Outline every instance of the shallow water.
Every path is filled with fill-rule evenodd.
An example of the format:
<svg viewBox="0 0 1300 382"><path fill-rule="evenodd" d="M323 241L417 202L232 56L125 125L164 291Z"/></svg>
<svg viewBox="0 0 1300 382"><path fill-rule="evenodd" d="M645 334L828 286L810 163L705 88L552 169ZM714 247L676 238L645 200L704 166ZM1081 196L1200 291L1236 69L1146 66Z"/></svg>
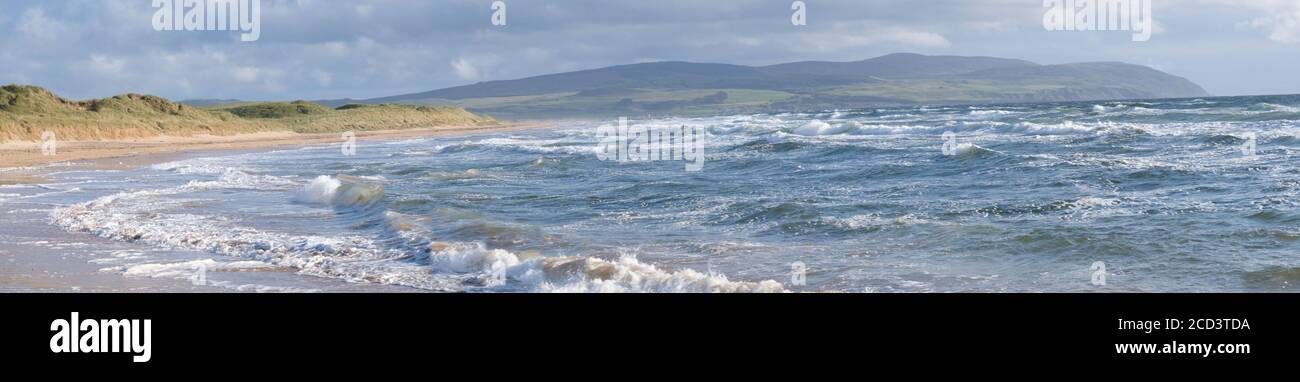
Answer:
<svg viewBox="0 0 1300 382"><path fill-rule="evenodd" d="M50 185L0 187L0 203L8 212L4 226L50 224L77 235L92 235L144 249L179 252L189 256L110 260L102 271L130 277L193 277L194 268L229 275L269 272L352 282L359 289L382 285L441 291L504 292L535 291L684 292L819 291L875 292L1182 291L1291 291L1300 279L1300 214L1296 200L1300 177L1292 152L1300 146L1300 96L895 108L691 118L634 119L633 126L697 126L707 132L703 171L686 171L681 161L617 163L597 159L597 126L615 121L562 122L552 129L390 142L359 142L355 157L329 146L189 159L130 171L71 171L54 173ZM263 277L255 287L313 289L289 280ZM1091 264L1105 263L1106 285L1094 285ZM798 263L806 266L806 284L791 276ZM1254 133L1255 155L1244 150Z"/></svg>

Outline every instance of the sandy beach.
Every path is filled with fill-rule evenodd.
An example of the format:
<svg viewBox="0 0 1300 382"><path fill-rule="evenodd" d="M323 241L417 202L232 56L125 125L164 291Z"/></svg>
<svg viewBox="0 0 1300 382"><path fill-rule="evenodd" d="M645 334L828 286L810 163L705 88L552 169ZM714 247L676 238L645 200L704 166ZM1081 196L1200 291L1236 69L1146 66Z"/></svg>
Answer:
<svg viewBox="0 0 1300 382"><path fill-rule="evenodd" d="M327 133L307 134L288 132L262 132L224 136L202 135L180 137L176 136L161 136L141 139L97 141L59 141L54 155L43 155L39 142L0 142L0 184L27 184L39 182L45 165L67 163L77 168L94 169L129 169L161 162L181 154L208 151L249 150L299 145L342 143L341 133ZM455 126L394 130L364 131L355 133L357 141L394 140L476 133L511 131L549 127L546 123L512 123L492 126Z"/></svg>

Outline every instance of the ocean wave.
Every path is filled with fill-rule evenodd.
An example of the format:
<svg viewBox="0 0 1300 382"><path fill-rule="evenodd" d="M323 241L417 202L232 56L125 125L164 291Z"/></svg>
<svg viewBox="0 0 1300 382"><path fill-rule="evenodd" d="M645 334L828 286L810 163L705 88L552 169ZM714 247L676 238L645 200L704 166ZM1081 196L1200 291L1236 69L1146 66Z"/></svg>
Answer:
<svg viewBox="0 0 1300 382"><path fill-rule="evenodd" d="M551 140L522 137L517 138L507 137L498 137L479 140L451 146L443 150L462 150L468 148L480 147L504 149L539 154L562 154L569 155L594 154L598 152L597 140L586 142L571 141L556 139Z"/></svg>
<svg viewBox="0 0 1300 382"><path fill-rule="evenodd" d="M851 130L852 126L847 124L832 125L828 123L818 120L813 120L793 130L793 133L806 136L818 136L825 135L840 134Z"/></svg>
<svg viewBox="0 0 1300 382"><path fill-rule="evenodd" d="M461 171L446 171L434 172L426 175L425 177L444 181L464 180L481 178L484 176L482 170L472 168ZM545 164L544 158L540 158L532 163L533 166L541 166Z"/></svg>
<svg viewBox="0 0 1300 382"><path fill-rule="evenodd" d="M1242 144L1248 140L1245 138L1232 135L1220 134L1214 134L1194 138L1193 140L1200 143L1216 146L1236 146Z"/></svg>
<svg viewBox="0 0 1300 382"><path fill-rule="evenodd" d="M1076 123L1073 121L1066 120L1058 123L1037 123L1025 121L1016 123L1006 130L1010 131L1040 135L1063 135L1085 133L1093 133L1103 129L1115 126L1114 124L1096 124Z"/></svg>
<svg viewBox="0 0 1300 382"><path fill-rule="evenodd" d="M478 244L434 242L430 247L429 262L435 269L460 273L477 273L486 287L510 280L530 286L532 290L544 292L583 293L597 292L602 293L773 293L786 292L780 283L773 281L751 282L731 281L723 275L703 273L689 269L669 271L638 261L634 256L624 255L614 260L576 256L560 256L546 257L535 254L520 255L499 249L489 250Z"/></svg>
<svg viewBox="0 0 1300 382"><path fill-rule="evenodd" d="M160 213L153 208L157 203L154 196L181 193L188 185L172 189L141 191L104 196L93 201L56 210L51 214L52 224L74 232L83 232L118 241L141 243L163 248L199 251L261 262L274 266L294 268L301 274L363 282L372 282L435 290L459 290L460 281L430 278L425 268L388 260L410 257L401 249L385 249L371 238L349 235L323 236L268 232L240 226L220 218L200 215Z"/></svg>
<svg viewBox="0 0 1300 382"><path fill-rule="evenodd" d="M930 223L930 220L918 217L912 214L906 214L895 217L884 217L874 214L864 214L848 217L836 217L832 216L820 218L822 221L843 230L856 231L871 231L888 227L898 227Z"/></svg>
<svg viewBox="0 0 1300 382"><path fill-rule="evenodd" d="M51 212L52 223L69 231L84 232L119 241L143 243L165 248L192 250L229 256L247 261L211 262L149 263L108 267L105 271L145 277L189 277L198 266L211 266L210 270L235 270L291 268L302 274L356 281L408 286L423 289L451 291L485 287L550 292L776 292L784 291L776 281L750 282L732 281L721 275L707 275L691 270L668 271L627 256L614 260L573 256L543 257L533 252L518 254L500 249L487 250L481 243L427 244L431 232L417 228L429 221L385 211L386 230L400 236L408 245L385 247L372 238L346 235L333 236L303 235L269 232L237 225L229 220L191 214L165 213L156 209L165 204L156 198L218 187L241 187L268 179L228 171L219 181L195 181L173 188L118 193ZM349 207L368 205L382 197L383 188L361 178L320 176L300 188L298 198L306 202ZM483 281L500 269L505 269L507 283L499 285ZM411 258L423 260L423 265L402 261Z"/></svg>
<svg viewBox="0 0 1300 382"><path fill-rule="evenodd" d="M51 214L52 224L74 232L83 232L118 241L144 243L164 248L193 250L259 261L275 266L295 268L305 274L348 279L363 279L374 272L365 264L370 261L401 257L401 251L383 248L370 238L348 235L328 236L274 233L241 226L234 221L215 216L168 212L167 207L174 207L183 201L166 197L213 189L284 189L286 184L302 188L303 192L319 198L314 200L336 205L357 206L379 197L374 189L366 187L348 188L332 177L318 178L306 186L281 178L243 174L232 169L215 181L194 181L175 187L117 193L55 210ZM410 286L436 288L430 285Z"/></svg>
<svg viewBox="0 0 1300 382"><path fill-rule="evenodd" d="M858 124L855 129L855 132L865 135L894 135L917 134L923 134L927 135L938 134L948 130L952 130L951 126L934 126L906 125L896 124L892 125L884 124Z"/></svg>
<svg viewBox="0 0 1300 382"><path fill-rule="evenodd" d="M971 143L958 143L954 148L954 156L963 159L971 159L994 155L1006 155L999 151L990 149Z"/></svg>
<svg viewBox="0 0 1300 382"><path fill-rule="evenodd" d="M1264 102L1251 105L1246 109L1250 111L1263 112L1300 113L1300 108L1284 105Z"/></svg>
<svg viewBox="0 0 1300 382"><path fill-rule="evenodd" d="M212 163L207 159L199 160L188 160L160 163L149 166L153 170L170 172L178 174L221 174L227 171L228 166Z"/></svg>
<svg viewBox="0 0 1300 382"><path fill-rule="evenodd" d="M289 188L297 186L297 182L293 180L277 176L253 174L239 169L227 168L218 179L217 181L211 183L199 181L191 182L193 186L202 187L244 189L273 190Z"/></svg>
<svg viewBox="0 0 1300 382"><path fill-rule="evenodd" d="M368 180L363 178L343 176L335 177L323 175L314 179L300 190L295 199L300 202L320 204L341 207L355 208L371 206L380 201L384 195L384 188L373 179Z"/></svg>
<svg viewBox="0 0 1300 382"><path fill-rule="evenodd" d="M988 109L986 110L972 110L967 115L973 119L982 120L998 119L1019 114L1022 112L1008 110L994 109Z"/></svg>
<svg viewBox="0 0 1300 382"><path fill-rule="evenodd" d="M948 131L966 133L999 134L1056 135L1090 134L1113 129L1124 126L1137 126L1133 125L1104 122L1100 123L1076 123L1070 120L1058 123L1039 123L1024 121L1014 123L995 121L946 121L938 124L879 124L856 122L849 122L834 126L811 123L794 131L794 135L812 136L862 135L866 136L885 135L939 135Z"/></svg>
<svg viewBox="0 0 1300 382"><path fill-rule="evenodd" d="M1259 270L1246 272L1242 274L1243 280L1250 285L1285 289L1300 286L1300 267L1276 266L1272 266L1267 268Z"/></svg>

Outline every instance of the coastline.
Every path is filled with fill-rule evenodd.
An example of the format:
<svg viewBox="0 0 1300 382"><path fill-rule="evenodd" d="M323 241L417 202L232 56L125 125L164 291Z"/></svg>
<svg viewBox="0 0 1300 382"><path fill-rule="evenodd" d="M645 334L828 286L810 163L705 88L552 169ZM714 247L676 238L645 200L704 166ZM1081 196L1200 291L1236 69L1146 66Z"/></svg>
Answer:
<svg viewBox="0 0 1300 382"><path fill-rule="evenodd" d="M338 143L342 141L340 133L258 132L223 136L202 135L192 136L163 136L126 140L74 141L58 142L56 155L42 155L40 142L25 141L0 143L0 185L39 183L42 179L41 174L53 164L69 163L78 168L101 169L130 169L163 162L178 155L214 151L269 149L279 147ZM510 123L497 125L464 125L392 130L358 131L355 138L359 141L393 140L512 131L552 127L547 123Z"/></svg>
<svg viewBox="0 0 1300 382"><path fill-rule="evenodd" d="M7 242L0 245L0 292L146 292L221 293L295 291L340 292L386 292L406 293L418 291L407 287L380 285L359 286L346 281L302 276L287 270L262 271L258 277L272 278L286 284L301 284L301 288L285 290L263 290L258 288L205 286L195 285L185 280L151 277L132 277L100 272L106 265L90 262L91 259L68 255L57 249L61 245L95 245L107 248L131 248L130 245L88 235L66 232L54 226L42 224L20 228L5 235ZM333 144L341 141L339 133L304 134L287 132L271 132L224 136L158 137L134 140L61 142L55 156L42 156L37 142L8 142L0 144L0 185L38 184L46 181L42 174L54 171L77 169L127 170L203 154L239 151L254 151L292 146ZM357 132L357 141L379 141L511 131L552 127L546 123L517 123L491 126L451 126L428 128ZM0 213L17 218L17 207L5 206Z"/></svg>

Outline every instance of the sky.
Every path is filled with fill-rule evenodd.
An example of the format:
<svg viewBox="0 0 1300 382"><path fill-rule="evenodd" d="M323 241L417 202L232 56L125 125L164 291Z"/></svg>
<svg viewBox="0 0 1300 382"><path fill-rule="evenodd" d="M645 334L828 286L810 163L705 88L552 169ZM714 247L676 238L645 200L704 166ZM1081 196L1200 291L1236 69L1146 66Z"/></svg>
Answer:
<svg viewBox="0 0 1300 382"><path fill-rule="evenodd" d="M452 86L622 64L668 60L758 65L807 60L854 61L896 52L1017 58L1047 64L1112 60L1144 65L1191 79L1215 95L1300 94L1300 0L1153 0L1154 33L1148 41L1134 42L1129 31L1047 31L1042 22L1048 9L1041 0L805 0L807 25L792 25L792 0L505 0L505 26L492 25L492 0L261 0L260 38L247 43L232 31L159 31L154 29L155 0L0 0L0 82L43 86L71 99L104 97L128 92L154 94L173 99L228 99L263 100L369 98L425 91Z"/></svg>

